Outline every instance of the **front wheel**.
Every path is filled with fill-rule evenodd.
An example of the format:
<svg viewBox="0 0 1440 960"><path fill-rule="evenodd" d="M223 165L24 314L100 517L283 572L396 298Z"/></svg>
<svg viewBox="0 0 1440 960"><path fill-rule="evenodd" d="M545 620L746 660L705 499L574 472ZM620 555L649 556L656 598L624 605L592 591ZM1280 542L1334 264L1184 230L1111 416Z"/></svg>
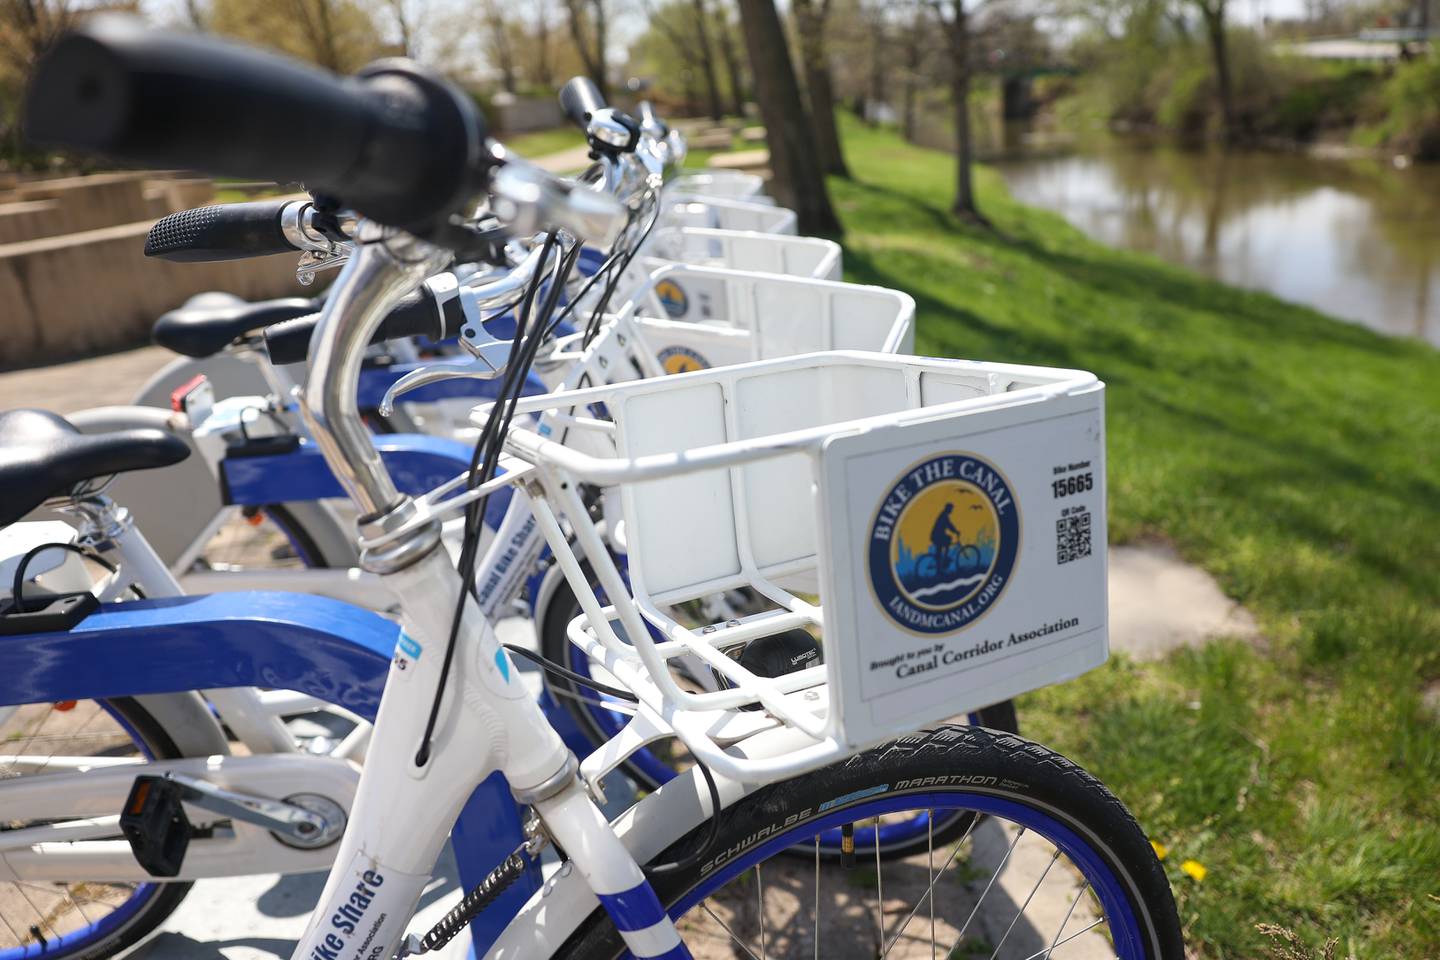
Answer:
<svg viewBox="0 0 1440 960"><path fill-rule="evenodd" d="M1098 956L1135 960L1181 960L1185 951L1172 893L1148 840L1129 813L1098 780L1057 754L1022 738L976 727L948 726L885 744L831 767L760 789L721 813L719 834L697 858L692 855L709 839L710 823L699 823L658 857L657 862L695 859L687 869L651 875L651 883L695 956L870 958L1079 958ZM968 825L962 836L945 845L936 838L914 857L888 862L859 843L850 868L814 855L808 860L782 854L806 846L816 850L825 831L867 822L879 828L892 819L960 812ZM596 960L614 960L625 949L607 915L597 909L558 955Z"/></svg>
<svg viewBox="0 0 1440 960"><path fill-rule="evenodd" d="M0 960L99 960L116 954L141 941L174 911L191 887L190 882L126 883L102 881L64 883L18 880L0 883ZM142 773L144 761L175 759L182 755L174 740L155 717L133 698L117 698L101 701L69 701L58 704L32 704L9 711L0 726L0 781L46 775L47 758L63 758L71 763L91 757L133 761ZM45 825L43 821L13 821L0 814L0 842L7 831ZM123 842L117 825L113 842ZM0 811L4 810L3 791L0 787Z"/></svg>

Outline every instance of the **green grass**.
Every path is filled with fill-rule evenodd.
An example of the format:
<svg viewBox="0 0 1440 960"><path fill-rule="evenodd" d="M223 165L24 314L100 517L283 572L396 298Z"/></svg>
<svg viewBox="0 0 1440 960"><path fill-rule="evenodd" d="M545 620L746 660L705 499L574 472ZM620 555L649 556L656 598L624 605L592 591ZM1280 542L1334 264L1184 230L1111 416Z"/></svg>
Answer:
<svg viewBox="0 0 1440 960"><path fill-rule="evenodd" d="M903 289L917 298L920 353L1078 367L1096 371L1107 383L1111 542L1164 538L1254 612L1265 634L1259 646L1224 640L1150 665L1121 658L1074 682L1022 698L1022 729L1085 764L1117 792L1153 838L1164 844L1189 942L1199 957L1259 957L1266 953L1257 922L1282 923L1313 945L1338 936L1341 951L1362 958L1440 956L1440 725L1422 704L1422 691L1440 679L1440 354L1423 344L1380 336L1263 294L1232 289L1148 257L1095 244L1055 216L1016 204L990 169L977 171L980 202L996 229L963 228L945 213L954 190L952 159L852 123L843 128L854 182L831 181L844 222L848 278ZM1178 870L1190 858L1208 868L1202 883Z"/></svg>
<svg viewBox="0 0 1440 960"><path fill-rule="evenodd" d="M551 154L583 146L585 142L583 133L576 127L566 126L561 128L514 135L499 134L499 138L507 148L514 151L524 158L533 160Z"/></svg>

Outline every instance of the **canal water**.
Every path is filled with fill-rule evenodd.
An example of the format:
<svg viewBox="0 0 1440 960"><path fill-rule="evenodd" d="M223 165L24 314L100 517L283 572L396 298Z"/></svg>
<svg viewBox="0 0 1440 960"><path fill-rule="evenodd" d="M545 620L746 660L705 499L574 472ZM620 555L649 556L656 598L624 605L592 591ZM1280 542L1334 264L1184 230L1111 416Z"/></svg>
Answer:
<svg viewBox="0 0 1440 960"><path fill-rule="evenodd" d="M1198 152L1127 142L1107 141L1061 154L994 160L1018 200L1058 212L1086 233L1108 244L1147 251L1239 286L1262 290L1392 335L1418 337L1440 347L1440 167L1397 169L1387 161L1330 160L1292 154Z"/></svg>

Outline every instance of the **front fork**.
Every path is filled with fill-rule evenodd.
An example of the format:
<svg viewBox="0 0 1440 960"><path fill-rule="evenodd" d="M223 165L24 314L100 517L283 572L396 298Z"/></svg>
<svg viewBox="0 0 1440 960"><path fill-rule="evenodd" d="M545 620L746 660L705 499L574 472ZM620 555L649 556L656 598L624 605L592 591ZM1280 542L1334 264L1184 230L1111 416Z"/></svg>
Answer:
<svg viewBox="0 0 1440 960"><path fill-rule="evenodd" d="M533 805L545 827L601 899L636 957L689 957L640 869L580 784L575 759L526 690L491 625L468 596L428 754L421 756L422 740L441 677L459 580L443 549L433 549L416 562L385 576L398 596L425 600L406 604L401 636L391 665L349 823L318 906L292 957L296 960L383 960L393 956L454 822L474 787L496 770L504 774L519 802Z"/></svg>

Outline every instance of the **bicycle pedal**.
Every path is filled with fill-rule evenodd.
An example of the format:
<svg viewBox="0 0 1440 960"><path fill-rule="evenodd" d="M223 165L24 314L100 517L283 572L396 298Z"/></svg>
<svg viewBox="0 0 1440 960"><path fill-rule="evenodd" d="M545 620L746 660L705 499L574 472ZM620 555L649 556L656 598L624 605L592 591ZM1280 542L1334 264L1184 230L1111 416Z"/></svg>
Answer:
<svg viewBox="0 0 1440 960"><path fill-rule="evenodd" d="M138 863L152 876L173 877L178 875L191 838L192 826L183 808L181 787L171 779L155 776L140 776L135 779L120 818L120 826Z"/></svg>

